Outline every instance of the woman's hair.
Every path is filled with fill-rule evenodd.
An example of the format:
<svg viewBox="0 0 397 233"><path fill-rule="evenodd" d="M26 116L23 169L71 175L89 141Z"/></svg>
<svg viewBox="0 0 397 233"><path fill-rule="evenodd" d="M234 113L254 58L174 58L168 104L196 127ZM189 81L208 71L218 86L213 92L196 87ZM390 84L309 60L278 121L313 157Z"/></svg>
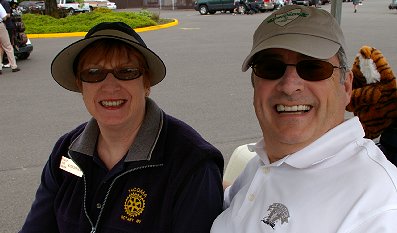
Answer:
<svg viewBox="0 0 397 233"><path fill-rule="evenodd" d="M148 67L145 57L136 49L132 46L119 40L113 39L100 39L93 42L83 49L74 60L73 69L78 87L82 91L82 81L78 78L78 74L84 61L88 60L93 64L99 63L102 61L110 61L114 66L118 66L119 59L116 58L121 56L119 55L127 56L129 60L138 60L139 66L145 70L144 76L145 86L146 82L150 86Z"/></svg>

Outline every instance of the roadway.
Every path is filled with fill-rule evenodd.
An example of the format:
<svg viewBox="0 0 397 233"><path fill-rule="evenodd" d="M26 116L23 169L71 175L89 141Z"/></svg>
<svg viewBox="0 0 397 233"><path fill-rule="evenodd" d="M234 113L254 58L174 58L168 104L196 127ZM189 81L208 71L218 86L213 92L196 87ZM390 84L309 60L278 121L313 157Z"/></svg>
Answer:
<svg viewBox="0 0 397 233"><path fill-rule="evenodd" d="M180 22L176 26L164 29L139 33L149 47L160 55L167 66L167 78L152 89L151 97L168 113L189 123L209 141L221 150L227 162L235 147L246 143L257 141L261 135L252 107L252 90L248 73L241 73L241 64L250 49L253 31L269 13L246 15L217 14L202 16L194 10L179 10L175 11L152 9L159 12L161 18L177 18ZM38 185L42 168L56 140L63 134L89 118L79 93L68 92L57 85L52 79L50 73L50 63L57 52L80 37L32 39L34 49L29 59L17 62L22 71L13 74L9 69L4 69L0 79L0 125L1 129L0 140L0 206L3 211L0 214L0 232L5 233L17 232L26 216ZM389 0L365 0L363 5L359 7L358 13L354 14L352 3L343 3L342 14L342 27L345 33L348 47L347 53L351 64L360 46L365 45L374 46L382 51L396 72L397 68L396 24L397 20L397 11L388 9ZM330 10L330 5L325 5L323 9Z"/></svg>

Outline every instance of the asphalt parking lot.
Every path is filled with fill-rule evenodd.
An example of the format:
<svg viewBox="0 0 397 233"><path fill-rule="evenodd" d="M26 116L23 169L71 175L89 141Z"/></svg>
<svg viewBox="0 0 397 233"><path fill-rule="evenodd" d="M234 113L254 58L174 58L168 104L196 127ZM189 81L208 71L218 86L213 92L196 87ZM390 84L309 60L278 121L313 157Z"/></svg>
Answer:
<svg viewBox="0 0 397 233"><path fill-rule="evenodd" d="M203 16L193 10L178 10L150 9L159 13L162 18L177 18L180 24L169 28L139 33L148 46L162 57L167 67L167 77L163 82L153 88L151 96L166 112L189 123L209 141L221 150L227 162L235 147L246 143L256 141L262 136L252 108L252 91L248 73L241 73L241 64L250 49L253 31L269 13L263 13L252 15L235 15L219 13ZM35 49L28 60L17 62L22 71L15 73L5 69L0 77L0 125L1 129L0 140L0 206L3 210L0 214L0 232L5 233L17 232L26 216L39 181L42 168L57 138L89 118L79 94L65 91L52 80L49 67L53 58L61 49L80 37L63 38L31 39ZM367 45L379 48L397 73L397 50L396 41L397 10L388 10L389 0L365 1L354 14L352 3L343 3L342 20L342 27L345 33L348 49L347 53L351 63L361 46ZM329 11L330 4L321 7Z"/></svg>

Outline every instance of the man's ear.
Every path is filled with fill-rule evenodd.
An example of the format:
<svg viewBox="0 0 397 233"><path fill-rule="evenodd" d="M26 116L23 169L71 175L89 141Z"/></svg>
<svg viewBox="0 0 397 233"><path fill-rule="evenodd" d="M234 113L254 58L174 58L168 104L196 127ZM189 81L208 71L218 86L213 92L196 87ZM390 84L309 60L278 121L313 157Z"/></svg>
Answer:
<svg viewBox="0 0 397 233"><path fill-rule="evenodd" d="M351 70L348 70L345 74L344 90L345 90L346 95L347 99L346 100L346 106L350 103L352 94L353 76L353 74Z"/></svg>

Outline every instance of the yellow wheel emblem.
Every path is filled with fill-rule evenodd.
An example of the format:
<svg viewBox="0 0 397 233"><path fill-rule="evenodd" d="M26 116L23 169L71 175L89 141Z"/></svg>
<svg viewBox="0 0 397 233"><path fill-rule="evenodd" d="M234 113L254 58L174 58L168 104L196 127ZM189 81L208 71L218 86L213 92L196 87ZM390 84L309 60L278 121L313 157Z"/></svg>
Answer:
<svg viewBox="0 0 397 233"><path fill-rule="evenodd" d="M127 198L126 198L124 206L125 212L131 217L135 217L140 215L143 211L145 207L145 202L144 197L140 194L136 192L131 192Z"/></svg>

